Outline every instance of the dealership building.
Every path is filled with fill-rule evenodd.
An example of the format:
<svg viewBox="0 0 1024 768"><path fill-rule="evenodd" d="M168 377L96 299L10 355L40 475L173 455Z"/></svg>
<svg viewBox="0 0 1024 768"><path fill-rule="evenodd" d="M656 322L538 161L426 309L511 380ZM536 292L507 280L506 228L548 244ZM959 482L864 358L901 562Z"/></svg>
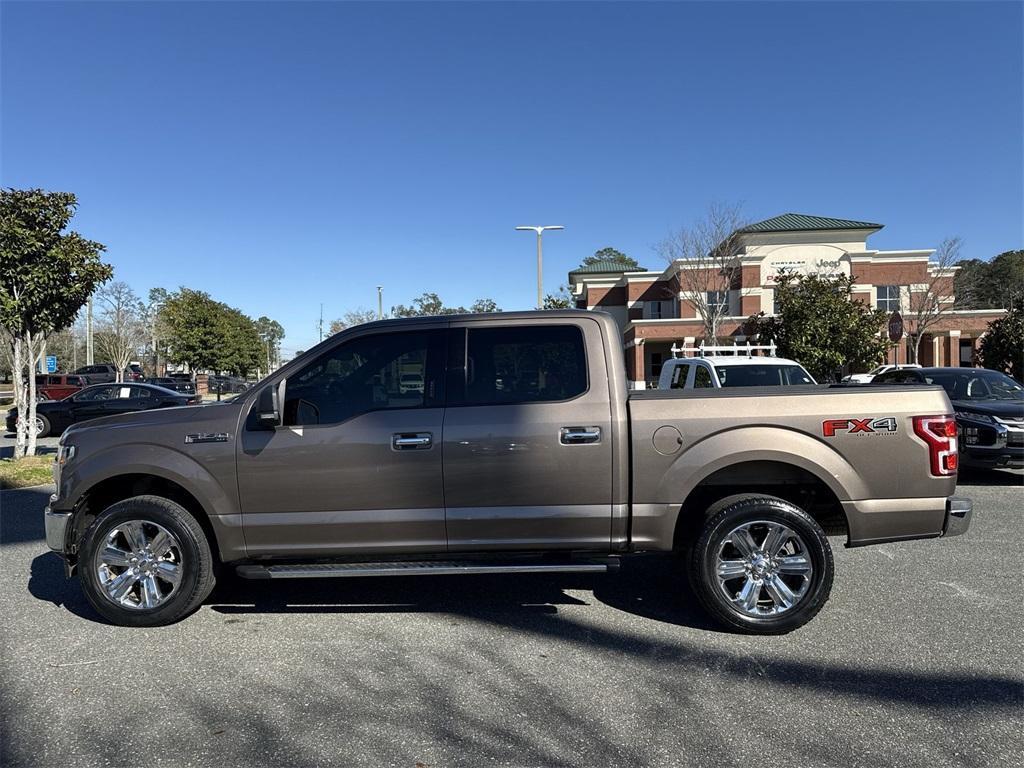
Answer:
<svg viewBox="0 0 1024 768"><path fill-rule="evenodd" d="M744 327L749 316L759 313L774 314L774 284L780 273L853 275L853 297L888 312L898 310L907 317L914 293L923 293L936 276L937 266L929 261L933 249L879 251L869 248L868 239L884 225L873 223L788 213L740 229L733 281L727 290L709 292L706 301L726 303L728 309L720 327L718 344L747 344ZM672 347L694 347L704 342L704 326L680 273L697 265L678 258L661 271L627 270L615 262L603 262L569 272L569 287L578 308L607 311L615 317L621 330L628 375L633 386L649 386L658 379L663 361L672 357ZM920 361L921 365L974 365L977 344L988 323L1004 314L999 310L964 310L947 312L921 340ZM907 336L890 349L888 362L907 362ZM938 275L940 288L953 302L953 267Z"/></svg>

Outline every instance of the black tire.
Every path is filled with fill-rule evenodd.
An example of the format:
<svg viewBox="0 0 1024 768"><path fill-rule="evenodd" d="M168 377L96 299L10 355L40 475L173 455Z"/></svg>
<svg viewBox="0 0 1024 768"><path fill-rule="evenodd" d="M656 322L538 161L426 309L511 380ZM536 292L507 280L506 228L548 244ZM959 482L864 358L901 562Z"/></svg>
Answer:
<svg viewBox="0 0 1024 768"><path fill-rule="evenodd" d="M45 437L49 435L52 428L50 422L46 416L38 413L36 415L37 422L41 422L41 427L37 432L36 437Z"/></svg>
<svg viewBox="0 0 1024 768"><path fill-rule="evenodd" d="M85 595L94 609L111 623L133 627L147 627L167 625L180 620L195 611L211 592L215 583L215 562L205 533L196 519L183 507L165 498L143 494L112 505L101 513L83 534L79 548L78 571ZM162 603L153 608L122 607L105 593L96 564L97 549L105 545L107 537L116 526L136 520L161 526L174 536L180 555L180 581Z"/></svg>
<svg viewBox="0 0 1024 768"><path fill-rule="evenodd" d="M776 497L758 494L747 494L729 497L718 502L708 509L704 525L699 534L687 548L685 555L687 573L692 589L707 612L719 623L729 629L749 634L783 634L800 627L812 619L821 609L829 597L834 575L834 562L830 545L820 525L804 511L792 503ZM727 586L718 580L718 556L721 551L740 552L731 543L730 535L743 525L753 525L752 531L769 530L758 526L762 523L780 523L797 535L797 539L787 540L786 546L795 551L800 544L811 564L810 576L784 576L792 583L795 578L801 589L807 588L793 605L776 614L752 615L737 604L739 591L733 600L726 593ZM756 604L752 611L770 610L773 601L768 589L755 586L752 591ZM745 585L747 576L739 576L728 583Z"/></svg>

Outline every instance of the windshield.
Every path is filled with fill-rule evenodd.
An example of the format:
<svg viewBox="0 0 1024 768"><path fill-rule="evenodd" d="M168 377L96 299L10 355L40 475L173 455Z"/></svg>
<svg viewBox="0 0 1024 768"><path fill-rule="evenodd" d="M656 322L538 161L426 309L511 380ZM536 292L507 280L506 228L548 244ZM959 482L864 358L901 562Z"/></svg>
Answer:
<svg viewBox="0 0 1024 768"><path fill-rule="evenodd" d="M814 380L798 365L771 364L757 365L743 365L725 366L716 364L715 368L722 386L727 387L758 386L779 386L809 384L815 384Z"/></svg>
<svg viewBox="0 0 1024 768"><path fill-rule="evenodd" d="M924 377L928 383L942 386L951 400L992 401L996 400L1007 401L1024 401L1024 387L1006 374L995 371L980 369L966 369L962 371L945 371L929 373Z"/></svg>
<svg viewBox="0 0 1024 768"><path fill-rule="evenodd" d="M869 371L868 375L876 376L880 374L889 368L889 366L882 365L875 368Z"/></svg>

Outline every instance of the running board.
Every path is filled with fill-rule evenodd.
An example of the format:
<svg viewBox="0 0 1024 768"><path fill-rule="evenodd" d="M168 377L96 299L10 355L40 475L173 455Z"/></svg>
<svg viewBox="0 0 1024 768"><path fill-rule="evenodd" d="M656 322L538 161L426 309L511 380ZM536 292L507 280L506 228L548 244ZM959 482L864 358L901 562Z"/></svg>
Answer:
<svg viewBox="0 0 1024 768"><path fill-rule="evenodd" d="M599 562L591 561L556 563L535 562L531 563L488 563L484 561L414 561L403 562L293 564L287 565L242 565L236 567L237 575L247 579L274 579L430 575L468 575L518 573L602 573L618 569L618 559L611 559Z"/></svg>

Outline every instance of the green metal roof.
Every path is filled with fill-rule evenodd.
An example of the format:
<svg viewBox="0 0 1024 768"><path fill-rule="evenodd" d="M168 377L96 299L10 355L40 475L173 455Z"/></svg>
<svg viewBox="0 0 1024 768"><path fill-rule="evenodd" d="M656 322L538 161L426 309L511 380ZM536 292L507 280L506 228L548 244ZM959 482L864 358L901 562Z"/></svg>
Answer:
<svg viewBox="0 0 1024 768"><path fill-rule="evenodd" d="M875 223L791 213L787 213L741 228L740 233L754 233L808 231L862 229L881 229L884 225Z"/></svg>
<svg viewBox="0 0 1024 768"><path fill-rule="evenodd" d="M585 266L578 267L570 272L569 275L578 274L594 274L611 273L640 272L647 271L642 267L626 267L619 262L609 260L601 261Z"/></svg>

